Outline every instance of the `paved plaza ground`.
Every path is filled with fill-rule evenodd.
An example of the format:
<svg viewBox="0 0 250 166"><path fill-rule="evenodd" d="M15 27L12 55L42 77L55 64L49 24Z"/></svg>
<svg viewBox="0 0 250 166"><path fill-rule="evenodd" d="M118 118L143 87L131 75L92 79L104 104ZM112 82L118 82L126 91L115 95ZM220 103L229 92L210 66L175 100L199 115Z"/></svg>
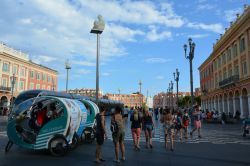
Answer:
<svg viewBox="0 0 250 166"><path fill-rule="evenodd" d="M228 125L214 124L203 124L203 128L202 133L203 137L199 140L196 134L186 142L175 141L175 149L173 153L169 150L166 151L164 147L164 139L162 129L160 123L156 122L156 127L154 137L154 149L145 149L145 142L142 136L141 151L139 152L133 150L131 134L129 127L129 122L128 120L127 125L125 141L126 151L126 161L119 164L113 163L114 153L112 141L110 139L106 141L103 147L103 155L106 160L108 160L101 165L155 165L153 164L169 166L184 165L197 166L195 165L204 166L208 165L211 166L231 166L250 165L250 136L243 138L241 134L241 124L232 124ZM0 119L0 125L2 125L0 133L0 166L18 165L21 163L26 166L32 165L47 165L45 166L54 165L97 165L92 161L94 160L95 144L84 144L79 146L74 150L69 152L66 156L58 158L50 156L46 151L36 151L28 150L15 146L12 148L8 154L4 154L4 147L7 141L6 133L4 130L4 124L2 119ZM107 129L109 132L109 118L107 118Z"/></svg>

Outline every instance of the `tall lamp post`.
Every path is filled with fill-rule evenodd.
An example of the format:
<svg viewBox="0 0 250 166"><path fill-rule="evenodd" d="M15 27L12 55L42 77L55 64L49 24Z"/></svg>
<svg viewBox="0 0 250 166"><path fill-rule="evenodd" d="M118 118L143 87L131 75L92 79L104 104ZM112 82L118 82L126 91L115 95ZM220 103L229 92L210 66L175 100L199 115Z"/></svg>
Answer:
<svg viewBox="0 0 250 166"><path fill-rule="evenodd" d="M171 105L172 102L170 101L172 100L171 93L171 83L169 83L169 89L168 87L169 93L169 108L170 110L172 106Z"/></svg>
<svg viewBox="0 0 250 166"><path fill-rule="evenodd" d="M142 97L141 90L142 82L143 81L139 80L139 92L141 96L140 97L140 107L142 107Z"/></svg>
<svg viewBox="0 0 250 166"><path fill-rule="evenodd" d="M179 101L178 94L178 86L180 71L179 73L178 69L177 67L176 72L173 73L174 77L174 79L176 82L177 91L177 95L176 99L178 99L176 100L177 106L178 109L178 101Z"/></svg>
<svg viewBox="0 0 250 166"><path fill-rule="evenodd" d="M105 27L105 23L103 17L100 15L97 16L98 20L94 21L94 23L93 27L90 32L91 33L96 34L97 36L97 51L96 58L97 56L96 65L96 102L98 105L99 91L99 62L100 46L100 35L103 31Z"/></svg>
<svg viewBox="0 0 250 166"><path fill-rule="evenodd" d="M14 95L14 87L16 80L15 74L13 72L13 76L9 77L11 78L11 98L10 109L12 112L13 103L14 103L13 99Z"/></svg>
<svg viewBox="0 0 250 166"><path fill-rule="evenodd" d="M65 69L67 70L66 83L66 94L68 91L68 78L69 72L68 72L71 68L70 63L69 65L69 60L66 60L65 65Z"/></svg>
<svg viewBox="0 0 250 166"><path fill-rule="evenodd" d="M193 92L193 76L192 65L192 61L194 57L195 44L190 37L188 40L189 49L189 53L187 57L187 46L188 48L187 44L184 44L184 46L185 58L189 60L190 66L190 79L191 95L191 108L193 112L194 97Z"/></svg>
<svg viewBox="0 0 250 166"><path fill-rule="evenodd" d="M171 104L172 106L172 111L174 107L173 102L173 84L172 79L170 85L171 96L172 100Z"/></svg>

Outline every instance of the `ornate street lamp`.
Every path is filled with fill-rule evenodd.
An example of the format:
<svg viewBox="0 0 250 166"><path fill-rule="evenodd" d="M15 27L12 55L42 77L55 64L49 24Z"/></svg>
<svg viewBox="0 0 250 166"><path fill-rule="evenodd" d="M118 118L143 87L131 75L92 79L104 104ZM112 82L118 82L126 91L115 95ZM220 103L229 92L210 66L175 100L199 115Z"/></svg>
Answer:
<svg viewBox="0 0 250 166"><path fill-rule="evenodd" d="M67 59L65 63L65 69L67 70L66 83L66 94L68 91L68 72L71 68L70 63L69 65L69 60Z"/></svg>
<svg viewBox="0 0 250 166"><path fill-rule="evenodd" d="M143 81L139 80L139 89L140 97L139 95L140 99L140 107L142 107L142 97L141 90L142 82Z"/></svg>
<svg viewBox="0 0 250 166"><path fill-rule="evenodd" d="M16 80L15 74L13 72L13 76L10 77L11 81L11 97L10 110L12 113L13 102L14 104L14 98L13 100L14 96L14 87Z"/></svg>
<svg viewBox="0 0 250 166"><path fill-rule="evenodd" d="M97 36L97 52L96 69L96 102L98 105L99 91L99 62L100 46L100 35L103 31L105 27L105 23L103 17L100 15L97 16L98 20L96 20L94 21L94 25L90 32L91 33L98 35Z"/></svg>
<svg viewBox="0 0 250 166"><path fill-rule="evenodd" d="M177 102L177 109L178 107L178 100L179 102L178 95L178 85L180 72L178 71L178 67L176 70L177 71L173 73L174 77L175 82L176 80L177 94L177 99L176 104Z"/></svg>
<svg viewBox="0 0 250 166"><path fill-rule="evenodd" d="M173 98L174 100L173 95L173 84L172 79L170 85L171 96L172 100L171 104L172 106L172 111L174 107L173 102Z"/></svg>
<svg viewBox="0 0 250 166"><path fill-rule="evenodd" d="M188 40L189 49L189 53L187 57L187 49L188 47L185 43L184 46L185 58L189 60L190 66L190 78L191 94L191 109L193 110L194 99L193 90L193 76L192 65L192 61L194 57L195 44L190 37Z"/></svg>

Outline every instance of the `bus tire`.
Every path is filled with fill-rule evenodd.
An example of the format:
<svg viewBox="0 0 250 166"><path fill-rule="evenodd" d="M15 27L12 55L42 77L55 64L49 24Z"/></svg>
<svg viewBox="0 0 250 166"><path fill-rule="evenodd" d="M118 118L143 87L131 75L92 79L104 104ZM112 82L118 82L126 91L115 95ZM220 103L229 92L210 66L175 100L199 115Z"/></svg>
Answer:
<svg viewBox="0 0 250 166"><path fill-rule="evenodd" d="M50 140L48 148L51 155L55 156L56 157L64 156L67 153L68 149L68 143L66 139L64 138L66 137L60 136L56 136Z"/></svg>
<svg viewBox="0 0 250 166"><path fill-rule="evenodd" d="M92 143L95 139L95 133L93 128L89 127L87 128L83 131L83 132L81 136L81 141L85 143Z"/></svg>

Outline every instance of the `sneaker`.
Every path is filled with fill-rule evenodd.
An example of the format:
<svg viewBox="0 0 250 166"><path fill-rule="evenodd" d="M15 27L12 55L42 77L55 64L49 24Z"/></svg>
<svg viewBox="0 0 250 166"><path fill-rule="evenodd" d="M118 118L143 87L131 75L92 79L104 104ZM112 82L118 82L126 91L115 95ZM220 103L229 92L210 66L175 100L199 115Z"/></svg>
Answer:
<svg viewBox="0 0 250 166"><path fill-rule="evenodd" d="M137 146L136 148L139 152L140 150L140 146Z"/></svg>
<svg viewBox="0 0 250 166"><path fill-rule="evenodd" d="M100 158L101 163L102 162L105 162L107 160Z"/></svg>
<svg viewBox="0 0 250 166"><path fill-rule="evenodd" d="M120 160L118 159L119 160L115 159L114 158L113 162L118 163L120 163Z"/></svg>
<svg viewBox="0 0 250 166"><path fill-rule="evenodd" d="M120 159L121 161L125 161L125 157Z"/></svg>

